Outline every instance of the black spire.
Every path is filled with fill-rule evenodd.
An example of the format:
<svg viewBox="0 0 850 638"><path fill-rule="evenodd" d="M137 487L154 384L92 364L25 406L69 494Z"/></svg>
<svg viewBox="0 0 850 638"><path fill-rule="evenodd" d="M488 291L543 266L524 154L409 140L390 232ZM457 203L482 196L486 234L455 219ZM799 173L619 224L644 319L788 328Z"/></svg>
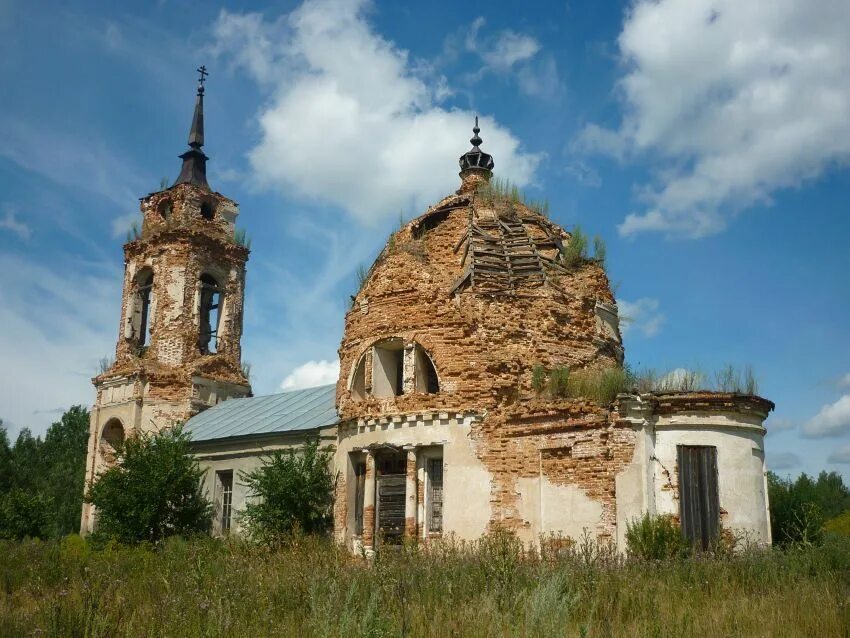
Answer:
<svg viewBox="0 0 850 638"><path fill-rule="evenodd" d="M473 147L472 149L460 157L459 163L462 171L469 169L478 168L492 171L494 164L492 156L482 151L479 146L484 142L479 135L480 131L478 124L478 118L476 115L473 130L474 136L469 140Z"/></svg>
<svg viewBox="0 0 850 638"><path fill-rule="evenodd" d="M197 69L200 75L198 84L196 102L188 141L189 149L179 156L184 162L175 184L192 184L210 190L206 177L206 162L208 158L201 149L204 143L204 122L203 109L204 83L208 73L204 65Z"/></svg>

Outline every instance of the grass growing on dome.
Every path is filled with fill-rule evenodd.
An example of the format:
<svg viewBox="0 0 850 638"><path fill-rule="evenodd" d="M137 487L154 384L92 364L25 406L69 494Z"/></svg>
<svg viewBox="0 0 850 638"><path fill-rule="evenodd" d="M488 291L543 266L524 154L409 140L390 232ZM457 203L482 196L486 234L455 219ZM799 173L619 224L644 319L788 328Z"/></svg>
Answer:
<svg viewBox="0 0 850 638"><path fill-rule="evenodd" d="M521 204L544 217L549 217L549 200L528 200L525 194L516 184L505 178L493 177L488 182L479 186L476 190L476 195L483 203L493 206L505 206L512 209L516 204Z"/></svg>

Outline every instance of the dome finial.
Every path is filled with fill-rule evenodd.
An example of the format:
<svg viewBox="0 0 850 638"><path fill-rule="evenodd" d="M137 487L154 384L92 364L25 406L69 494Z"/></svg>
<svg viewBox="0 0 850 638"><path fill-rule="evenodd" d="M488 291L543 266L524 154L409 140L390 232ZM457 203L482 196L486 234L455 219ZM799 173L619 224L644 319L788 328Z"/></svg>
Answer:
<svg viewBox="0 0 850 638"><path fill-rule="evenodd" d="M471 144L476 148L477 148L484 142L479 135L480 129L478 123L478 117L476 114L475 119L475 123L473 129L474 136L470 140Z"/></svg>
<svg viewBox="0 0 850 638"><path fill-rule="evenodd" d="M459 162L461 170L460 175L462 182L461 191L474 189L478 184L485 183L490 179L494 165L492 156L481 150L480 146L483 142L480 136L479 119L476 115L473 130L473 136L470 140L473 147L461 156Z"/></svg>

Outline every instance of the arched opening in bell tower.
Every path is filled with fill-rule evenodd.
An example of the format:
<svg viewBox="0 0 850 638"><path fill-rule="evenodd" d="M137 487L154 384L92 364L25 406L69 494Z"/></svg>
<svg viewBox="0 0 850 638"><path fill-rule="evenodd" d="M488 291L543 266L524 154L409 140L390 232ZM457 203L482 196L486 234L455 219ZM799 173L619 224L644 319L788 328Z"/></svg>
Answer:
<svg viewBox="0 0 850 638"><path fill-rule="evenodd" d="M223 291L215 278L208 274L203 274L200 278L201 287L200 292L200 303L199 312L200 318L199 349L202 354L210 354L218 351L219 329L223 296Z"/></svg>

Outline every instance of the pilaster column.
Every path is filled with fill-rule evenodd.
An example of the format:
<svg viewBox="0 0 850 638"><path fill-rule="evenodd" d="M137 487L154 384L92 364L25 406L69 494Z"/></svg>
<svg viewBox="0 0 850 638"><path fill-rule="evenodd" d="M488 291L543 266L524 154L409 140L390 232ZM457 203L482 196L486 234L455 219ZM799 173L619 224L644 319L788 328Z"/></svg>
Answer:
<svg viewBox="0 0 850 638"><path fill-rule="evenodd" d="M405 519L404 532L405 538L410 539L416 538L417 534L417 459L416 448L411 446L405 446L406 456L405 511Z"/></svg>
<svg viewBox="0 0 850 638"><path fill-rule="evenodd" d="M375 465L374 453L370 450L364 450L366 457L366 467L364 492L363 515L363 527L362 540L364 549L368 551L374 550L375 520L375 504L376 488Z"/></svg>

